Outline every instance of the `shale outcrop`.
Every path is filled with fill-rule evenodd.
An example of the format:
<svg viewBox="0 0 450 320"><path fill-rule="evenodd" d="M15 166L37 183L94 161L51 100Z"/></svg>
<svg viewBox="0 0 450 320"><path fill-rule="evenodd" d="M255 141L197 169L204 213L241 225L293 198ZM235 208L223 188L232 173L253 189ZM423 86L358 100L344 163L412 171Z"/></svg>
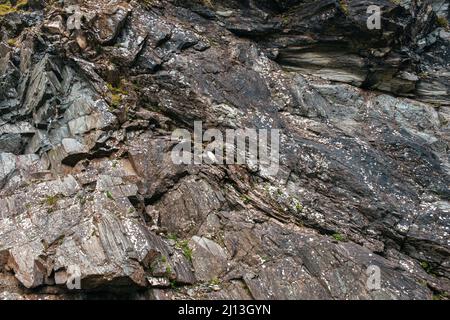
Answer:
<svg viewBox="0 0 450 320"><path fill-rule="evenodd" d="M389 0L266 0L262 1L208 0L88 0L84 1L0 0L0 299L87 299L96 297L140 299L448 299L450 292L450 38L448 1ZM194 121L202 121L205 128L232 129L247 128L280 129L280 168L275 176L248 165L176 164L170 158L176 142L170 138L176 128L192 131ZM368 30L369 5L381 7L381 29ZM375 289L367 285L371 265L381 270L381 286ZM72 290L65 284L76 276L81 288Z"/></svg>

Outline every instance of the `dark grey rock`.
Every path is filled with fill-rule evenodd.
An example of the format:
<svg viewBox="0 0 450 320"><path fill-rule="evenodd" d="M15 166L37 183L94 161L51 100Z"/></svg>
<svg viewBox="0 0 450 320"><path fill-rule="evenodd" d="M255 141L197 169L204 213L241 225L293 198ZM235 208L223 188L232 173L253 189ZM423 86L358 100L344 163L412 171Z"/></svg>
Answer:
<svg viewBox="0 0 450 320"><path fill-rule="evenodd" d="M449 93L449 33L438 16L448 15L448 6L437 7L437 2L267 0L214 2L169 0L148 2L84 1L75 17L69 2L49 4L45 11L39 6L1 18L0 70L0 299L91 298L106 293L106 298L167 299L447 299L450 291ZM171 159L173 129L182 128L192 131L193 121L202 120L205 128L281 128L280 169L274 177L248 163L244 165L175 165ZM383 6L382 31L366 30L368 4ZM66 285L75 267L78 271L83 291L69 290ZM375 266L381 271L380 288L368 287L369 271ZM82 17L79 30L66 22L68 18Z"/></svg>

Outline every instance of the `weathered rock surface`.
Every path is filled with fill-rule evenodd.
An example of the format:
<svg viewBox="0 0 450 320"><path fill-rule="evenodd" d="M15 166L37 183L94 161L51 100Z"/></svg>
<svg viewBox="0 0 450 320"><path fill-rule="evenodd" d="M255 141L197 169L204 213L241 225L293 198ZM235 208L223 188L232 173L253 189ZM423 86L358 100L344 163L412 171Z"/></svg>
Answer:
<svg viewBox="0 0 450 320"><path fill-rule="evenodd" d="M166 299L445 299L450 295L450 176L449 151L450 89L448 9L437 1L334 0L196 1L89 1L31 2L0 17L0 299L55 299L92 297ZM182 128L192 131L195 120L202 120L205 128L281 128L280 169L275 177L249 165L176 165L171 158L173 129ZM367 30L367 8L371 3L383 7L381 30ZM377 290L367 285L373 265L381 269L381 286ZM72 290L65 284L79 278L81 290Z"/></svg>

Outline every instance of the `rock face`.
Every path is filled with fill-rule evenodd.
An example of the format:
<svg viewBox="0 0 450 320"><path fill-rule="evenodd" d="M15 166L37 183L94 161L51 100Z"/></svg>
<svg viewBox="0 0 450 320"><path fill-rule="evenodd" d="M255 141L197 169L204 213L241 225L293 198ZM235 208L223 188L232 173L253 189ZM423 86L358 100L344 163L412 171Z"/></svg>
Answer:
<svg viewBox="0 0 450 320"><path fill-rule="evenodd" d="M182 299L448 299L450 292L450 93L450 58L449 7L444 1L326 0L203 1L199 0L87 1L30 1L18 7L7 0L0 14L0 296L6 299L123 298ZM202 121L206 129L280 128L280 170L273 176L249 163L245 165L177 164L170 158L176 143L170 138L177 127L193 132L194 121ZM367 29L368 7L375 4L381 8L381 29ZM379 286L371 286L373 270L381 272Z"/></svg>

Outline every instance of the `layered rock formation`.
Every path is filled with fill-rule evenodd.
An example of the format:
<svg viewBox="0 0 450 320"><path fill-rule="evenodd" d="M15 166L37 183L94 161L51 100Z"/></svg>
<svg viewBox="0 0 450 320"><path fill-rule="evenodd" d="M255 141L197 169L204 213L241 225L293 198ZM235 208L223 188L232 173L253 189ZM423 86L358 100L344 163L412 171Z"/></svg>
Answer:
<svg viewBox="0 0 450 320"><path fill-rule="evenodd" d="M450 206L449 127L450 113L448 4L444 1L331 0L199 1L156 0L68 1L0 1L0 297L8 299L119 298L182 299L447 299L450 292ZM249 128L281 130L280 169L275 177L249 165L176 165L171 159L173 129L182 128L192 131L196 119L213 128L226 129ZM374 4L382 7L382 29L367 30L367 7ZM374 289L367 285L370 265L381 269L381 288ZM81 290L70 290L65 283L73 277L75 267Z"/></svg>

